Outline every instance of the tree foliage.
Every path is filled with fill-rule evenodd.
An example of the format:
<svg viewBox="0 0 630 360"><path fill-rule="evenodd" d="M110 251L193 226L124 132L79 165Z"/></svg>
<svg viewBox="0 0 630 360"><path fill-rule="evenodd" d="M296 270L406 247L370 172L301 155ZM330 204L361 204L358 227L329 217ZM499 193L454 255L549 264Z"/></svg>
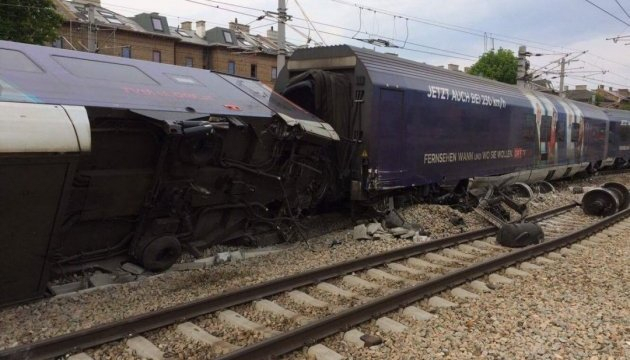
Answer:
<svg viewBox="0 0 630 360"><path fill-rule="evenodd" d="M484 54L481 57L468 71L469 74L478 75L505 83L516 84L517 76L518 59L514 55L512 51L500 48L498 51L491 51Z"/></svg>
<svg viewBox="0 0 630 360"><path fill-rule="evenodd" d="M59 29L63 22L63 18L56 10L51 0L2 0L0 7L0 39L18 42L36 44L42 44L53 41L59 37Z"/></svg>

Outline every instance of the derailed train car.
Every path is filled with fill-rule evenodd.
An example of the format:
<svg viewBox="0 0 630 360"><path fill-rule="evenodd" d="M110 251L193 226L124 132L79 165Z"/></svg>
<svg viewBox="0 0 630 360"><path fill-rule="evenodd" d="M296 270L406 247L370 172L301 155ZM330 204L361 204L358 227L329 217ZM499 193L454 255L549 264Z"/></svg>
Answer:
<svg viewBox="0 0 630 360"><path fill-rule="evenodd" d="M304 211L330 201L348 199L365 204L382 205L382 200L405 192L423 197L448 184L463 192L486 185L557 179L604 166L624 166L630 157L630 117L626 111L607 110L366 50L343 46L297 50L278 78L276 90L284 94L290 101L253 80L182 67L0 41L0 305L42 296L51 270L65 269L116 256L126 256L155 272L169 267L184 249L194 254L199 248L233 239L250 239L257 242L285 240L295 234L296 218Z"/></svg>
<svg viewBox="0 0 630 360"><path fill-rule="evenodd" d="M526 183L563 178L585 170L591 171L610 165L623 166L630 158L628 151L630 143L630 112L618 110L605 111L601 108L458 72L446 70L389 55L346 45L296 50L279 76L276 89L289 99L331 124L343 139L337 145L339 171L355 199L378 199L385 192L413 189L426 193L438 185L453 184L465 189L522 182Z"/></svg>
<svg viewBox="0 0 630 360"><path fill-rule="evenodd" d="M264 239L291 236L295 219L300 212L313 206L324 196L325 159L331 143L338 141L337 133L327 124L275 94L257 81L222 75L202 70L0 41L0 251L0 305L42 296L51 270L127 254L148 269L158 271L169 267L179 256L183 247L193 253L200 247L239 238Z"/></svg>

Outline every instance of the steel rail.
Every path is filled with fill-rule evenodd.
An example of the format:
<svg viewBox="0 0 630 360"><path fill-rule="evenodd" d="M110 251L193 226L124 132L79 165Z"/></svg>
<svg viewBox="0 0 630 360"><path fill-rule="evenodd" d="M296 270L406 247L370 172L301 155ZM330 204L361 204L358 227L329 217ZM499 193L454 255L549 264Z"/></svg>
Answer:
<svg viewBox="0 0 630 360"><path fill-rule="evenodd" d="M293 351L339 332L368 321L375 317L398 309L402 307L501 269L549 252L568 245L599 231L626 217L630 216L630 209L626 209L599 222L559 238L494 257L466 268L454 271L412 287L404 289L365 304L357 306L263 341L246 347L218 358L215 360L244 360L272 358Z"/></svg>
<svg viewBox="0 0 630 360"><path fill-rule="evenodd" d="M9 359L47 359L125 338L234 306L239 305L301 287L318 283L345 274L419 255L494 234L496 230L495 226L434 240L397 249L391 251L332 265L285 277L272 280L160 310L134 316L82 330L6 349L0 351L0 360ZM570 210L578 205L570 204L528 217L528 221L537 221Z"/></svg>

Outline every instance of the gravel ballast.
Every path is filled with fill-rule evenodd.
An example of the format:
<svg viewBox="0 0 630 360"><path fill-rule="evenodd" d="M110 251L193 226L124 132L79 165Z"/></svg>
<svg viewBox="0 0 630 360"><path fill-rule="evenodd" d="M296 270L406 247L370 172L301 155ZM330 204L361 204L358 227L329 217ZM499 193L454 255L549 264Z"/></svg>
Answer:
<svg viewBox="0 0 630 360"><path fill-rule="evenodd" d="M256 283L326 265L386 251L412 244L410 240L403 240L387 237L381 240L359 241L352 240L351 229L337 231L300 243L280 253L219 265L206 269L167 273L145 279L136 283L113 286L71 296L44 300L33 303L0 310L0 349L23 344L144 313ZM417 205L403 211L410 222L419 222L435 237L467 231L489 225L473 213L462 214L446 206L434 205ZM563 183L557 186L559 193L537 199L534 212L543 211L572 201L575 197L568 189L568 185ZM452 226L447 216L454 213L462 217L466 225ZM582 180L579 186L591 186L601 184L605 180L601 177L594 180ZM630 184L630 175L616 176L616 180ZM341 240L339 245L330 246L333 240Z"/></svg>
<svg viewBox="0 0 630 360"><path fill-rule="evenodd" d="M448 299L460 303L456 308L439 310L433 319L422 322L411 321L400 311L387 315L410 327L405 333L394 335L380 332L373 321L359 327L363 332L378 335L385 339L385 344L379 347L358 349L341 341L341 334L327 339L322 343L350 359L470 359L474 358L493 359L628 359L630 355L630 265L630 236L626 233L611 238L610 242L586 249L537 271L531 271L531 276L521 278L513 277L516 283L503 286L490 293L482 294L479 300ZM306 350L285 357L292 359L303 358ZM414 305L427 309L425 300Z"/></svg>

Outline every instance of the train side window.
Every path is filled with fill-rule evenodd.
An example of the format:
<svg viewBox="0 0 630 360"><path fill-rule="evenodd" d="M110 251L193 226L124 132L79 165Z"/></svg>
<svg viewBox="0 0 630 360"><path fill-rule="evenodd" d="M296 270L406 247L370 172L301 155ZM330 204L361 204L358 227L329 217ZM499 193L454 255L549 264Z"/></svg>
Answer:
<svg viewBox="0 0 630 360"><path fill-rule="evenodd" d="M540 141L542 142L546 142L550 141L551 133L551 116L542 116L541 122L540 135Z"/></svg>
<svg viewBox="0 0 630 360"><path fill-rule="evenodd" d="M536 134L535 121L535 117L532 113L526 116L526 117L522 127L522 132L524 139L530 141L534 141Z"/></svg>
<svg viewBox="0 0 630 360"><path fill-rule="evenodd" d="M580 126L579 123L572 123L571 130L571 142L577 142L579 137L579 130Z"/></svg>
<svg viewBox="0 0 630 360"><path fill-rule="evenodd" d="M558 142L564 142L566 138L566 127L564 122L557 122L556 127L556 138Z"/></svg>
<svg viewBox="0 0 630 360"><path fill-rule="evenodd" d="M628 125L624 125L626 126L620 126L619 129L619 138L622 143L630 142L630 126Z"/></svg>
<svg viewBox="0 0 630 360"><path fill-rule="evenodd" d="M151 85L157 85L158 83L142 71L134 66L100 61L60 56L53 56L53 59L63 67L68 72L78 77L118 82Z"/></svg>
<svg viewBox="0 0 630 360"><path fill-rule="evenodd" d="M43 73L42 69L26 56L26 55L19 51L7 49L0 49L0 69L15 71L29 72L34 73Z"/></svg>

